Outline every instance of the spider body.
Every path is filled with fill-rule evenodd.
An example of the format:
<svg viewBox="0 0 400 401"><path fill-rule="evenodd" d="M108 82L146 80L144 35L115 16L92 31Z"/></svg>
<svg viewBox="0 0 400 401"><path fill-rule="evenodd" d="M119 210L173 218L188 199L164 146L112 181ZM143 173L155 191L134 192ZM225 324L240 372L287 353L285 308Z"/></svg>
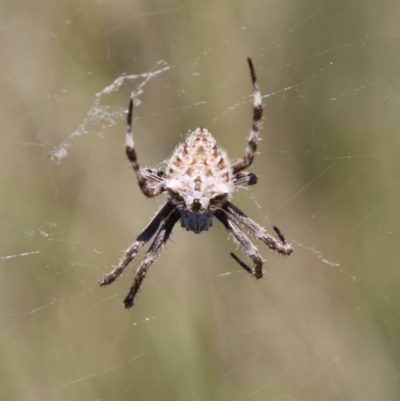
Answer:
<svg viewBox="0 0 400 401"><path fill-rule="evenodd" d="M185 143L179 145L169 160L166 171L165 185L170 201L176 205L181 215L182 227L197 234L211 226L211 220L215 211L224 201L233 189L230 163L225 151L220 148L210 133L204 128L197 128L188 138Z"/></svg>
<svg viewBox="0 0 400 401"><path fill-rule="evenodd" d="M241 226L272 249L284 255L290 255L293 250L279 229L273 227L279 239L277 240L230 202L230 194L236 189L256 184L257 178L256 174L242 171L251 165L254 159L262 116L262 102L252 61L248 58L253 87L253 123L244 157L232 165L225 151L219 147L213 136L204 128L198 128L188 136L185 142L179 145L167 162L165 170L142 168L138 164L132 132L133 97L130 101L127 120L126 139L126 154L136 174L140 190L148 197L154 197L166 191L168 200L149 224L126 251L125 255L116 268L98 282L101 286L110 284L123 272L125 268L135 257L138 251L142 247L155 235L155 238L138 269L132 286L124 301L125 308L131 307L150 266L154 262L167 241L175 224L180 220L183 228L198 234L211 228L213 217L217 218L225 227L233 240L253 262L254 268L250 267L233 254L230 254L236 262L254 277L259 278L263 276L262 259L257 249L239 228Z"/></svg>

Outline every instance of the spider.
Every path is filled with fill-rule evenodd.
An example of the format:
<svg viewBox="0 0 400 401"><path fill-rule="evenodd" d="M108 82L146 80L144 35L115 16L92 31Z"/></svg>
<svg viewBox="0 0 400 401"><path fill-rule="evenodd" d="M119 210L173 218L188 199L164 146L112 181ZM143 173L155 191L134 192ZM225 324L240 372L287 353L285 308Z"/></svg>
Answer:
<svg viewBox="0 0 400 401"><path fill-rule="evenodd" d="M182 227L197 234L208 230L212 225L213 217L217 218L225 227L229 235L233 240L253 262L254 268L250 267L231 252L233 259L245 270L257 279L263 278L263 261L257 249L240 229L239 225L267 245L270 249L278 251L281 255L291 255L293 249L279 229L274 226L273 228L279 239L277 240L230 202L230 194L236 189L257 184L258 177L253 173L243 171L251 165L255 156L263 109L261 96L252 60L247 58L253 87L253 123L244 157L232 165L225 151L218 146L213 136L202 126L190 134L184 143L180 144L166 162L164 169L141 168L138 163L132 131L132 120L134 104L134 98L132 94L127 115L126 140L126 154L135 173L141 190L145 196L151 198L166 192L168 199L148 225L139 235L136 240L127 250L117 267L98 282L100 286L109 285L119 277L127 266L136 256L138 251L158 232L138 269L133 283L124 301L125 308L132 308L136 296L151 264L153 264L169 238L174 225L180 220Z"/></svg>

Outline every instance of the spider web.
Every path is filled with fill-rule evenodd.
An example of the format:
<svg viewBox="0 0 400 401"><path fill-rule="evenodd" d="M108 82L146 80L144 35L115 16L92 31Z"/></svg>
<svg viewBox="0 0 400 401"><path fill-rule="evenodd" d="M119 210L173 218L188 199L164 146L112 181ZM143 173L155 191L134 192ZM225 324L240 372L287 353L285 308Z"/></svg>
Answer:
<svg viewBox="0 0 400 401"><path fill-rule="evenodd" d="M400 7L396 2L238 1L209 3L173 1L162 2L101 2L36 2L2 3L0 39L3 135L1 181L0 255L1 283L1 400L252 400L399 400L400 394L399 266L397 261L399 188L398 144L399 56L398 14ZM158 167L194 127L205 126L234 161L243 155L251 123L252 92L246 57L253 59L263 97L264 119L258 155L251 169L259 176L258 185L235 193L231 201L270 232L276 224L294 247L293 255L283 259L252 238L265 260L265 279L254 282L228 255L236 249L217 220L211 230L196 236L177 226L158 262L151 267L135 306L127 312L121 304L145 250L141 251L122 277L106 288L99 288L96 281L112 268L166 199L144 199L124 154L125 115L131 92L137 100L133 125L138 157L143 167Z"/></svg>

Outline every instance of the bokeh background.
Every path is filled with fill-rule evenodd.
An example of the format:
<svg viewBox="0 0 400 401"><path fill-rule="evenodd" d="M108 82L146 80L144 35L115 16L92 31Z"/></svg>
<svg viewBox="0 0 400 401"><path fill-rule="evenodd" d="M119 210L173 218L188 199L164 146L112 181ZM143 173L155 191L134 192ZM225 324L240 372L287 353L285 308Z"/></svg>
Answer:
<svg viewBox="0 0 400 401"><path fill-rule="evenodd" d="M394 0L322 1L312 0L188 1L100 0L96 1L0 0L0 113L1 129L0 164L0 400L234 400L363 400L400 400L399 138L400 116L399 34L400 4ZM207 126L234 161L243 155L251 122L251 85L245 57L253 57L266 110L258 156L251 170L259 175L259 185L234 194L233 202L270 231L277 224L296 249L290 258L281 258L257 242L265 261L265 279L255 282L228 255L236 248L216 221L211 231L194 236L177 226L158 262L152 266L136 305L127 312L121 305L144 251L114 285L99 289L96 281L111 269L165 200L144 198L124 154L125 113L130 92L139 88L146 78L126 80L116 92L95 96L123 75L144 74L166 67L170 68L145 82L135 114L134 132L141 164L156 167L196 126Z"/></svg>

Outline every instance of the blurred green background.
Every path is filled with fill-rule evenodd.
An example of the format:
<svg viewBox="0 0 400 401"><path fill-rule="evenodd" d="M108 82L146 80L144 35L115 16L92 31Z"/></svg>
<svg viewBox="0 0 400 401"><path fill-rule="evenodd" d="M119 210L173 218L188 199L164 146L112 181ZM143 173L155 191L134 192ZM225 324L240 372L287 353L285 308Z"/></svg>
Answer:
<svg viewBox="0 0 400 401"><path fill-rule="evenodd" d="M0 172L0 400L236 400L363 400L400 400L399 189L400 112L399 37L400 2L393 1L271 1L94 1L0 1L0 117L1 121ZM236 248L220 224L197 236L177 226L158 262L152 266L136 305L127 312L121 305L144 250L114 285L99 289L97 280L109 272L165 200L144 198L124 154L125 113L130 93L141 85L145 78L127 81L115 93L95 96L123 74L143 74L169 65L170 69L146 82L135 113L134 132L141 165L158 166L196 126L207 126L234 161L243 155L251 122L251 84L245 57L253 57L266 110L258 156L251 170L259 174L259 185L234 194L233 202L268 230L277 224L296 249L290 258L281 258L256 241L266 262L265 279L255 282L228 256ZM51 151L63 149L62 158L50 157Z"/></svg>

